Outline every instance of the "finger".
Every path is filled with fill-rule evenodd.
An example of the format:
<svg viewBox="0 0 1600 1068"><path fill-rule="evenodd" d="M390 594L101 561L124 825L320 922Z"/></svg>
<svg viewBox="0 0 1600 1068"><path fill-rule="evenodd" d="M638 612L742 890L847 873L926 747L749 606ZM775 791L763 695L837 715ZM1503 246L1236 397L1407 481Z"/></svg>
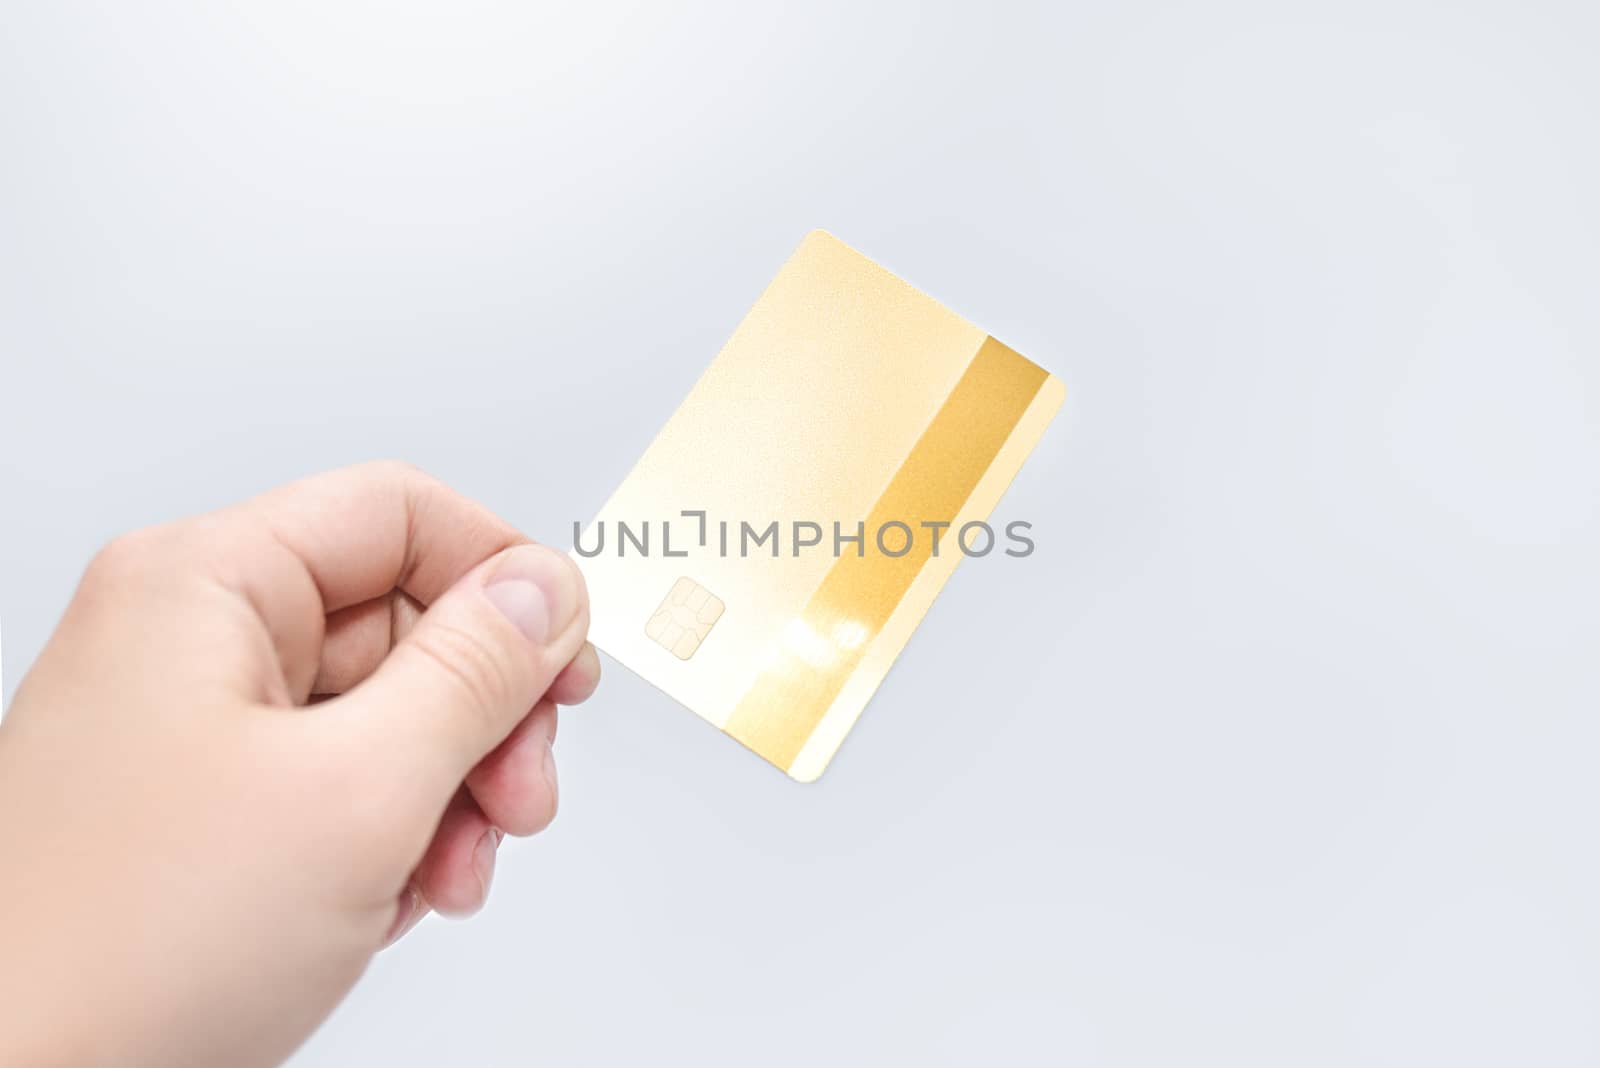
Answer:
<svg viewBox="0 0 1600 1068"><path fill-rule="evenodd" d="M354 730L389 759L375 771L387 780L403 769L405 794L421 814L435 814L472 768L510 734L584 644L589 619L582 577L568 556L542 546L526 545L507 550L472 571L432 605L372 675L352 691L319 707L337 713L328 722Z"/></svg>
<svg viewBox="0 0 1600 1068"><path fill-rule="evenodd" d="M247 516L267 522L273 533L302 563L320 591L325 615L400 588L427 606L473 567L502 549L529 540L493 513L413 467L393 462L380 462L341 469L282 486L237 507Z"/></svg>
<svg viewBox="0 0 1600 1068"><path fill-rule="evenodd" d="M508 834L525 837L543 830L555 818L558 801L558 784L552 746L556 731L557 708L549 698L540 701L508 737L468 773L466 783L472 795L489 820Z"/></svg>
<svg viewBox="0 0 1600 1068"><path fill-rule="evenodd" d="M575 658L561 672L552 684L547 696L557 704L570 706L581 703L589 698L597 687L600 679L601 667L597 651L593 645L586 643Z"/></svg>
<svg viewBox="0 0 1600 1068"><path fill-rule="evenodd" d="M394 590L383 596L342 609L328 617L318 668L312 687L312 694L338 694L349 690L371 675L396 644L409 633L425 609L419 601L402 591Z"/></svg>
<svg viewBox="0 0 1600 1068"><path fill-rule="evenodd" d="M488 510L409 466L385 461L343 469L296 482L197 521L212 544L227 545L227 551L210 553L207 562L221 582L245 597L261 619L278 650L291 691L301 701L309 694L318 670L326 617L399 589L423 605L430 604L471 569L498 552L528 539Z"/></svg>
<svg viewBox="0 0 1600 1068"><path fill-rule="evenodd" d="M415 871L412 880L427 905L443 915L464 915L472 913L482 906L492 880L500 834L464 789L455 795L440 821L433 838Z"/></svg>

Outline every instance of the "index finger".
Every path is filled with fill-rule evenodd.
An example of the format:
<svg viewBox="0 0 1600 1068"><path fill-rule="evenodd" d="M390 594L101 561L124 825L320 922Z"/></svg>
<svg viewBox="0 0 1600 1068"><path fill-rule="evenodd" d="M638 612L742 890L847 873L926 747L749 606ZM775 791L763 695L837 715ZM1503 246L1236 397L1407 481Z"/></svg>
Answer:
<svg viewBox="0 0 1600 1068"><path fill-rule="evenodd" d="M426 607L466 573L501 550L532 540L482 506L408 464L386 461L345 468L287 484L221 512L214 518L252 549L227 553L218 563L219 579L246 597L270 632L292 689L303 700L316 673L327 615L400 589Z"/></svg>

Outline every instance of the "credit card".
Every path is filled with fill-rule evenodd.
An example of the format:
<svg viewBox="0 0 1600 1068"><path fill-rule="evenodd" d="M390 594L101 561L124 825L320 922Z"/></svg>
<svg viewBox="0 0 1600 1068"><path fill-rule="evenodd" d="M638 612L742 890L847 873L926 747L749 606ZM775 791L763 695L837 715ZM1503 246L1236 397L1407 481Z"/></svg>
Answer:
<svg viewBox="0 0 1600 1068"><path fill-rule="evenodd" d="M820 776L957 564L966 556L1026 555L1034 543L1025 523L989 526L992 511L1064 399L1061 381L827 233L806 236L574 548L591 597L591 641L615 659L800 782Z"/></svg>

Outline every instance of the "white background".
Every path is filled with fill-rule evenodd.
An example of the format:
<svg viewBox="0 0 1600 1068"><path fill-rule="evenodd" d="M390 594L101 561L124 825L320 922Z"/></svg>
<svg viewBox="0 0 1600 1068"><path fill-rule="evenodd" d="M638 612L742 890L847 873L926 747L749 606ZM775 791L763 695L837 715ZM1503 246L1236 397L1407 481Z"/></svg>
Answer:
<svg viewBox="0 0 1600 1068"><path fill-rule="evenodd" d="M998 513L1035 522L1038 553L964 564L822 783L798 788L614 665L599 697L562 724L563 815L545 836L506 846L489 909L469 924L431 920L377 964L294 1066L553 1064L1591 1065L1600 1060L1599 782L1600 406L1595 18L1590 4L1219 3L1199 5L723 5L665 14L651 5L9 3L0 35L0 589L9 687L38 652L90 552L117 531L217 505L313 470L384 455L411 459L552 542L595 511L803 233L825 226L1062 376L1070 402Z"/></svg>

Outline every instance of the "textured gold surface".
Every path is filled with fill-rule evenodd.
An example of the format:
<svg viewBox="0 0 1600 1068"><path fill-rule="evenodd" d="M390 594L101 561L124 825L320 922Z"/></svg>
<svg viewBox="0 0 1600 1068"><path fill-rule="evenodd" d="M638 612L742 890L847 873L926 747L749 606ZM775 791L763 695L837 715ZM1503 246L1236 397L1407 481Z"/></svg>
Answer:
<svg viewBox="0 0 1600 1068"><path fill-rule="evenodd" d="M859 578L876 608L854 627L827 631L828 642L852 647L827 685L806 684L814 699L793 715L768 699L771 731L758 724L763 693L772 694L773 670L796 651L821 648L805 637L808 610L841 560L817 549L797 556L718 554L715 528L701 547L694 521L678 518L683 509L705 510L710 523L809 521L851 530L875 514L896 485L896 507L929 507L912 489L925 488L945 513L955 501L954 526L988 516L1063 399L1060 383L927 296L820 230L803 241L595 520L609 529L603 554L578 560L590 588L594 644L713 724L736 735L799 780L819 775L961 557L947 549L913 569L903 558L882 577ZM724 604L720 618L686 658L647 631L685 575ZM944 456L929 478L901 475L962 384L981 363L987 387L965 386L977 418L988 426L981 439L968 436L964 420L946 421ZM672 546L690 557L665 557L657 529L649 556L617 554L616 524L672 521ZM946 463L965 472L958 483L943 481ZM945 514L892 516L913 525ZM596 544L593 526L582 543Z"/></svg>

